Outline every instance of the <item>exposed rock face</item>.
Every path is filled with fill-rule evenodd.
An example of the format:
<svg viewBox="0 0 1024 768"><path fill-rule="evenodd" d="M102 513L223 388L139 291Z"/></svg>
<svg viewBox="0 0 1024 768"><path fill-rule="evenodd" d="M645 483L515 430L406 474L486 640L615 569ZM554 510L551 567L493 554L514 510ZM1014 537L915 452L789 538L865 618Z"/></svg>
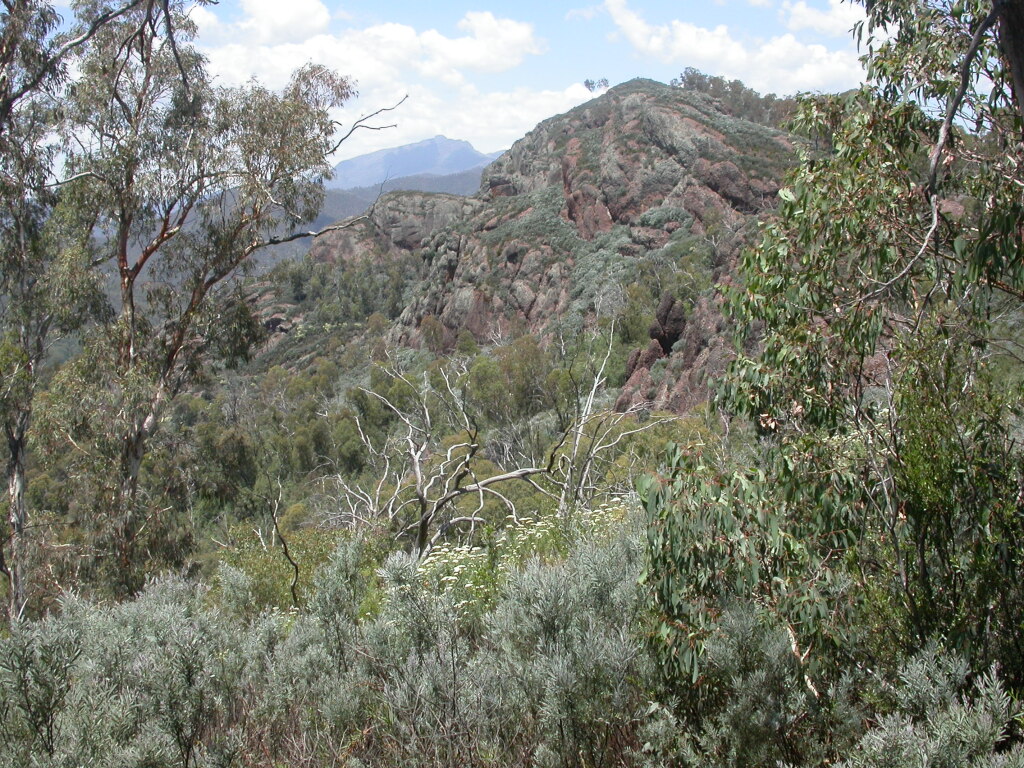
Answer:
<svg viewBox="0 0 1024 768"><path fill-rule="evenodd" d="M658 343L664 355L670 354L674 345L683 334L686 324L687 308L684 303L671 294L664 294L655 315L655 321L648 332L652 340Z"/></svg>
<svg viewBox="0 0 1024 768"><path fill-rule="evenodd" d="M615 224L634 225L643 214L655 207L682 208L700 223L707 215L724 216L734 225L746 214L758 212L775 197L781 172L788 166L792 146L782 133L725 116L705 97L645 81L634 81L611 90L606 95L560 117L545 121L484 172L482 189L492 196L524 195L560 183L564 190L564 215L578 226L580 236L587 240Z"/></svg>
<svg viewBox="0 0 1024 768"><path fill-rule="evenodd" d="M410 250L421 248L434 232L449 226L473 211L475 205L465 198L453 195L414 193L395 193L382 198L372 210L370 215L381 236L395 247Z"/></svg>
<svg viewBox="0 0 1024 768"><path fill-rule="evenodd" d="M365 216L366 220L358 222L352 228L329 232L316 240L310 249L314 258L327 261L366 258L375 253L380 255L392 250L417 250L437 231L465 218L481 206L481 202L473 198L438 193L396 192L381 197Z"/></svg>
<svg viewBox="0 0 1024 768"><path fill-rule="evenodd" d="M624 410L634 403L647 401L659 408L684 413L702 404L706 399L715 378L722 373L732 356L732 347L720 306L720 297L711 295L700 298L691 308L689 317L680 335L673 345L671 354L665 354L661 340L652 338L649 346L640 354L632 370L627 367L627 380L616 402L616 409ZM666 359L664 370L656 373L653 365L660 359Z"/></svg>
<svg viewBox="0 0 1024 768"><path fill-rule="evenodd" d="M729 356L715 283L729 276L737 253L759 213L773 203L783 173L793 159L788 135L723 114L706 96L646 81L631 81L566 114L543 122L483 172L480 192L472 198L422 193L384 195L361 225L320 238L312 252L327 261L359 259L386 260L400 253L419 255L421 269L407 285L407 304L392 333L393 344L420 345L420 324L429 315L441 321L449 344L466 328L481 342L526 331L544 337L580 333L598 318L622 309L625 286L652 279L669 284L690 263L700 263L693 291L665 294L652 319L650 345L631 354L620 407L645 399L656 407L684 411L706 399L708 380L721 371Z"/></svg>

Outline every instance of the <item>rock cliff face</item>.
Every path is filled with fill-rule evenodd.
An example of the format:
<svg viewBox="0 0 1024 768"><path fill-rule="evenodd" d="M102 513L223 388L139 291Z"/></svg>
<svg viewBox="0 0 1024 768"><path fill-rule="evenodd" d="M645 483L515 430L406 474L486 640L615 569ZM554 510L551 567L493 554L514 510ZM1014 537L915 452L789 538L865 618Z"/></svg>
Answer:
<svg viewBox="0 0 1024 768"><path fill-rule="evenodd" d="M384 260L415 252L422 267L407 285L407 303L391 335L393 344L420 345L420 326L429 315L440 321L450 345L465 328L482 342L525 331L547 338L576 333L624 310L629 296L648 295L651 310L650 345L631 354L619 407L643 400L681 413L706 399L708 380L722 370L730 353L715 285L729 280L738 250L753 231L758 216L773 204L781 177L793 158L789 135L726 115L706 96L639 79L620 86L570 112L541 123L484 172L480 191L472 197L416 193L387 194L357 227L320 237L311 253L322 260Z"/></svg>

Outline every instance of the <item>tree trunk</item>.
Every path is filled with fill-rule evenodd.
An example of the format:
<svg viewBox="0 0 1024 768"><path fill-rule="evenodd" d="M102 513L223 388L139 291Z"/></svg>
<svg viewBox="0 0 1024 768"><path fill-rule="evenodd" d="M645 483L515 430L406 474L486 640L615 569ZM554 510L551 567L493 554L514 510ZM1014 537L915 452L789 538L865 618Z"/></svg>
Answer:
<svg viewBox="0 0 1024 768"><path fill-rule="evenodd" d="M138 512L138 484L142 461L145 453L145 438L139 429L133 429L121 438L120 476L112 511L113 517L109 531L111 537L109 545L114 567L108 575L108 582L117 597L126 598L132 595L140 585L137 575L139 521Z"/></svg>
<svg viewBox="0 0 1024 768"><path fill-rule="evenodd" d="M994 5L998 13L998 30L1000 47L1006 63L1010 70L1012 77L1013 94L1018 113L1024 122L1024 0L995 0Z"/></svg>
<svg viewBox="0 0 1024 768"><path fill-rule="evenodd" d="M142 464L148 448L148 441L155 432L164 406L168 398L166 385L159 385L150 403L148 412L142 420L133 422L121 437L120 473L118 495L115 512L118 516L114 526L114 539L113 546L121 572L121 583L117 586L124 591L124 596L132 594L138 586L136 577L137 541L140 529L138 490Z"/></svg>
<svg viewBox="0 0 1024 768"><path fill-rule="evenodd" d="M27 603L27 589L25 581L25 559L26 551L25 532L28 513L25 495L26 485L26 440L29 417L27 413L21 413L6 430L9 453L7 472L9 509L8 515L9 529L9 554L4 563L9 582L9 618L21 616Z"/></svg>
<svg viewBox="0 0 1024 768"><path fill-rule="evenodd" d="M142 423L136 422L121 436L120 475L114 512L116 516L114 521L112 546L119 571L113 583L123 598L134 593L140 584L136 576L138 569L138 537L140 532L139 483L142 463L146 453L148 440L151 435L150 426L156 418L152 411Z"/></svg>
<svg viewBox="0 0 1024 768"><path fill-rule="evenodd" d="M433 515L428 512L422 512L417 528L416 551L417 558L423 556L430 542L429 530Z"/></svg>
<svg viewBox="0 0 1024 768"><path fill-rule="evenodd" d="M137 499L138 483L142 461L145 455L146 439L147 435L142 427L132 429L122 437L120 498L124 506L130 508Z"/></svg>

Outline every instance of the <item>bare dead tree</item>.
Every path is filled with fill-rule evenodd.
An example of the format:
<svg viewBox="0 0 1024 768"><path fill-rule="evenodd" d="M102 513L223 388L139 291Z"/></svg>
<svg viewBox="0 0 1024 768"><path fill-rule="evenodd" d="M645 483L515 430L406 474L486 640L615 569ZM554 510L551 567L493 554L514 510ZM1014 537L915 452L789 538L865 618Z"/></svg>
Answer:
<svg viewBox="0 0 1024 768"><path fill-rule="evenodd" d="M370 483L353 480L339 473L329 478L343 507L332 522L350 525L385 525L402 537L412 538L414 551L424 557L441 539L458 529L472 536L476 528L489 522L483 515L487 500L497 500L514 521L520 513L514 500L503 489L512 481L524 482L550 500L563 516L598 495L606 472L618 450L632 436L670 421L673 417L644 418L648 409L643 404L617 414L599 407L599 396L606 384L605 372L611 353L610 345L575 410L577 417L555 437L545 461L497 468L481 460L485 444L466 388L467 372L465 363L452 361L431 375L410 376L391 364L385 371L401 387L403 400L366 387L358 391L390 412L397 425L384 439L374 439L358 416L356 422L361 442L370 458L374 480ZM472 498L471 506L459 503Z"/></svg>
<svg viewBox="0 0 1024 768"><path fill-rule="evenodd" d="M481 515L487 498L497 499L515 516L515 504L495 486L508 481L523 480L547 495L552 494L535 482L534 476L550 474L553 469L554 455L547 466L525 466L495 473L478 473L476 460L482 448L479 427L467 399L462 380L466 373L465 364L458 363L439 371L434 382L426 374L414 379L392 366L387 372L396 380L402 383L412 397L410 406L400 406L394 400L372 389L362 388L362 392L385 407L397 420L399 427L381 443L371 439L358 417L356 422L361 440L376 468L377 481L370 486L360 485L337 474L333 479L347 508L344 515L351 522L385 521L402 536L414 535L415 551L424 556L452 527L468 527L471 532L486 521ZM462 438L444 448L438 440L451 429ZM457 502L464 497L475 497L475 507L468 511L457 511Z"/></svg>
<svg viewBox="0 0 1024 768"><path fill-rule="evenodd" d="M675 416L658 416L650 419L651 404L646 402L636 403L620 413L600 406L599 396L606 389L608 364L613 350L614 326L613 322L606 347L598 365L589 378L589 386L577 388L574 420L566 430L561 441L563 446L555 457L554 475L558 489L558 510L561 515L568 516L580 505L592 501L598 494L610 462L614 460L615 449L630 437L674 420Z"/></svg>

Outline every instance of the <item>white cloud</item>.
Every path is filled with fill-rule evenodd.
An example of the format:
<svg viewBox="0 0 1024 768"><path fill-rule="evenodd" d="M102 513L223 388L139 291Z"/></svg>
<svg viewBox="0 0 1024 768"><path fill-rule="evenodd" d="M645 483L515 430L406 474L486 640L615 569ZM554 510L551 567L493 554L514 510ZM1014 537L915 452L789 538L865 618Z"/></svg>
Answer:
<svg viewBox="0 0 1024 768"><path fill-rule="evenodd" d="M747 0L748 4L755 7L761 7L768 8L773 6L773 0Z"/></svg>
<svg viewBox="0 0 1024 768"><path fill-rule="evenodd" d="M494 151L507 148L542 121L594 98L595 94L589 91L579 82L560 90L537 90L526 88L519 88L512 91L483 93L466 92L460 96L463 101L456 115L454 125L458 128L453 135L465 135L480 151Z"/></svg>
<svg viewBox="0 0 1024 768"><path fill-rule="evenodd" d="M603 10L603 6L599 5L593 5L580 8L576 8L568 10L564 17L566 21L572 21L578 19L586 20L588 21L594 19Z"/></svg>
<svg viewBox="0 0 1024 768"><path fill-rule="evenodd" d="M251 35L256 43L265 44L297 43L326 30L331 20L331 14L320 0L239 0L246 17L238 24L242 32Z"/></svg>
<svg viewBox="0 0 1024 768"><path fill-rule="evenodd" d="M435 30L419 32L410 26L396 23L384 23L362 29L350 28L336 34L316 34L321 27L320 20L309 24L312 34L299 35L299 24L291 26L291 34L253 44L236 42L207 48L212 70L221 80L231 84L241 83L253 76L272 87L280 87L294 69L311 60L322 63L352 77L365 86L408 78L413 73L454 86L464 84L464 72L501 72L518 66L527 55L541 53L543 44L534 35L532 24L497 18L489 12L467 14L457 25L464 35L449 38ZM280 0L243 0L247 5L276 3ZM250 16L240 24L248 27L263 17ZM291 3L319 3L319 0L287 0Z"/></svg>
<svg viewBox="0 0 1024 768"><path fill-rule="evenodd" d="M665 63L685 60L706 61L722 57L730 58L746 56L740 44L732 39L726 26L720 25L711 30L688 23L675 20L666 25L652 26L628 7L626 0L606 0L605 5L618 29L634 48Z"/></svg>
<svg viewBox="0 0 1024 768"><path fill-rule="evenodd" d="M202 6L192 6L188 11L189 18L197 25L198 34L202 37L214 35L218 33L221 24L218 18L213 12Z"/></svg>
<svg viewBox="0 0 1024 768"><path fill-rule="evenodd" d="M540 42L535 38L532 25L508 19L499 19L489 12L469 12L458 24L458 28L468 34L457 38L449 38L434 30L427 30L418 37L425 57L418 65L424 75L455 83L461 81L460 70L468 70L478 72L501 72L518 66L527 54L538 54L543 51Z"/></svg>
<svg viewBox="0 0 1024 768"><path fill-rule="evenodd" d="M339 150L338 159L443 134L472 142L481 151L503 150L541 120L593 97L580 83L562 90L518 89L509 92L483 93L467 79L472 74L501 72L518 66L527 56L540 53L543 46L530 24L495 17L491 12L466 14L458 26L459 34L448 37L435 30L419 31L405 24L387 23L360 29L350 27L335 34L315 34L300 41L263 43L235 42L205 47L211 70L221 84L238 85L253 77L271 88L282 88L293 70L309 61L319 62L355 80L360 96L336 114L341 123L350 124L363 115L395 104L406 95L410 98L395 111L381 116L378 124L397 123L397 128L381 131L359 131ZM224 31L212 40L240 40Z"/></svg>
<svg viewBox="0 0 1024 768"><path fill-rule="evenodd" d="M210 69L220 83L228 85L242 84L253 77L271 88L280 88L286 83L292 71L310 61L316 61L358 81L361 86L372 87L388 81L399 81L422 55L419 39L414 29L405 25L385 24L362 30L333 35L319 34L298 43L288 43L272 45L254 45L246 43L232 43L204 49L210 63Z"/></svg>
<svg viewBox="0 0 1024 768"><path fill-rule="evenodd" d="M810 7L802 0L791 2L787 0L782 7L782 13L787 16L786 24L788 29L794 32L807 29L829 36L849 38L853 25L865 18L864 10L860 4L838 0L829 0L829 8L824 11Z"/></svg>
<svg viewBox="0 0 1024 768"><path fill-rule="evenodd" d="M753 52L750 63L753 72L758 74L748 78L735 75L762 92L771 91L781 94L790 94L800 91L831 91L844 90L854 87L863 80L864 72L855 50L831 50L823 45L802 43L790 33L770 40Z"/></svg>
<svg viewBox="0 0 1024 768"><path fill-rule="evenodd" d="M762 91L786 94L802 90L838 90L852 87L862 80L863 72L852 44L836 51L821 45L804 43L790 33L764 41L742 42L733 36L724 24L709 29L676 20L660 25L651 25L629 8L627 0L606 0L605 5L618 29L639 54L654 58L663 63L702 68L711 73L742 80L746 85Z"/></svg>

